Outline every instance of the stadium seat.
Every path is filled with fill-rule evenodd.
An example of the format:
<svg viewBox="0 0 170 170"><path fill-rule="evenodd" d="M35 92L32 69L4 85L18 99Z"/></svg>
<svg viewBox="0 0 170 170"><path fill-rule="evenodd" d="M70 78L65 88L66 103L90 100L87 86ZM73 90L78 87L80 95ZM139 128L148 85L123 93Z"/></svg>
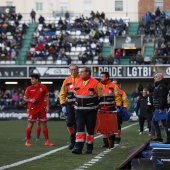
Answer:
<svg viewBox="0 0 170 170"><path fill-rule="evenodd" d="M61 60L56 60L55 64L61 64Z"/></svg>
<svg viewBox="0 0 170 170"><path fill-rule="evenodd" d="M27 64L32 64L32 61L28 60L24 63Z"/></svg>
<svg viewBox="0 0 170 170"><path fill-rule="evenodd" d="M97 60L93 60L92 64L97 65L98 65L98 61Z"/></svg>
<svg viewBox="0 0 170 170"><path fill-rule="evenodd" d="M53 64L53 61L52 60L48 60L47 62L46 60L46 64Z"/></svg>

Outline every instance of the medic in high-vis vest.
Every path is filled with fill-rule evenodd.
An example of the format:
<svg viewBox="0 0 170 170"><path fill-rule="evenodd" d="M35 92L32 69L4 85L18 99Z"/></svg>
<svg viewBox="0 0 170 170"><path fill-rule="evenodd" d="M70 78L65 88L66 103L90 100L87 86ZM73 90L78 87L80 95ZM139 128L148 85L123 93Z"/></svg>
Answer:
<svg viewBox="0 0 170 170"><path fill-rule="evenodd" d="M75 144L76 125L75 116L74 105L75 101L74 90L74 86L76 82L80 77L79 73L78 72L78 66L74 64L71 64L69 68L70 70L71 75L67 78L64 81L61 88L60 93L60 103L62 107L62 112L67 116L66 119L67 129L70 135L70 142L68 147L69 149L73 149Z"/></svg>
<svg viewBox="0 0 170 170"><path fill-rule="evenodd" d="M85 154L92 154L94 137L94 131L96 123L97 113L98 109L98 105L102 97L102 93L101 89L100 84L97 79L91 78L91 69L88 67L82 67L80 71L80 76L81 78L76 82L74 87L76 100L75 103L75 112L77 129L76 134L76 142L74 147L72 151L72 153L77 154L82 154L82 150L84 145L85 142L86 144L86 149ZM88 132L85 132L85 128L86 130Z"/></svg>
<svg viewBox="0 0 170 170"><path fill-rule="evenodd" d="M103 100L100 102L99 107L102 112L102 110L109 111L116 111L116 108L119 108L121 105L121 97L119 93L119 89L117 85L116 85L111 82L109 77L110 77L108 72L101 72L100 77L101 75L101 80L100 82L102 90L103 96ZM109 143L107 139L107 134L102 134L103 138L103 143L104 143L102 147L109 147ZM110 134L109 138L111 145L111 147L114 147L115 135L116 134Z"/></svg>
<svg viewBox="0 0 170 170"><path fill-rule="evenodd" d="M119 88L119 93L121 97L121 105L123 108L121 109L126 109L126 111L129 105L129 103L126 93L121 89L120 88L120 82L117 80L113 80L112 83L116 84ZM121 131L122 117L118 115L118 134L116 134L115 143L115 144L119 144L121 140Z"/></svg>

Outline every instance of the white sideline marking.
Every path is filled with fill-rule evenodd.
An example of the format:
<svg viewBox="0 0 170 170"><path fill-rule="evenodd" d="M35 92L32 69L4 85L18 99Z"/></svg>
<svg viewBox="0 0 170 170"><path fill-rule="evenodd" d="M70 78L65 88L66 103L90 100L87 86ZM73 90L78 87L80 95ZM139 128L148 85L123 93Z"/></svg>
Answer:
<svg viewBox="0 0 170 170"><path fill-rule="evenodd" d="M28 159L23 160L9 165L7 165L0 167L0 170L8 169L9 168L21 165L22 164L36 160L52 154L61 150L63 150L67 148L69 146L64 146L59 148L58 148L50 151L46 153L42 154L38 156L33 157ZM91 166L93 165L89 163L89 162L93 162L95 163L105 155L107 153L101 152L103 153L98 154L96 157L87 163L86 163L82 166L75 170L84 170L85 167L87 169L88 167L86 166ZM121 129L123 130L135 125L139 123L134 123L134 124L127 126ZM102 136L103 135L99 135L94 138L96 139ZM111 150L110 148L109 150Z"/></svg>

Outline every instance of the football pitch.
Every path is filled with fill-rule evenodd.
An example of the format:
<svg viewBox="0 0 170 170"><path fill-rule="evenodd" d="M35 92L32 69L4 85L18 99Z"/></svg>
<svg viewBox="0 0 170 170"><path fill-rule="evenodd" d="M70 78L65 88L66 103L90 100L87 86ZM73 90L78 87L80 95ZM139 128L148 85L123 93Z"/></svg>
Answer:
<svg viewBox="0 0 170 170"><path fill-rule="evenodd" d="M102 138L100 134L95 134L94 148L93 153L88 155L83 154L79 155L72 154L70 150L67 148L69 139L69 136L66 127L66 121L48 121L49 135L50 141L56 146L50 147L44 146L45 142L41 131L40 140L36 142L35 137L35 125L34 125L31 137L31 147L26 147L24 142L26 127L27 123L26 120L12 120L10 121L0 121L0 141L1 139L0 148L0 170L6 169L19 170L27 169L31 170L35 170L39 169L44 170L82 170L86 169L93 170L101 170L105 169L109 170L113 170L120 165L127 156L128 152L140 145L149 139L147 131L140 135L138 131L139 127L138 122L123 122L122 129L122 141L119 145L114 148L110 149L102 148Z"/></svg>

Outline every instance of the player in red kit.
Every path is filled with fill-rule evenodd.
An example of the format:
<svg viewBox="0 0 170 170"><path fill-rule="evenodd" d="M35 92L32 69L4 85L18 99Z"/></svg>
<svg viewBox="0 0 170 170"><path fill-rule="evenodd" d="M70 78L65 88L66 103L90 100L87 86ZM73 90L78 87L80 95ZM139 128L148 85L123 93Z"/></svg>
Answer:
<svg viewBox="0 0 170 170"><path fill-rule="evenodd" d="M45 146L55 146L49 140L48 134L47 121L46 113L49 111L49 92L46 86L40 83L40 76L37 74L32 74L31 77L31 83L32 85L28 87L27 88L24 95L23 100L26 102L28 102L27 108L28 114L28 125L26 131L26 141L25 145L27 146L31 146L30 139L32 128L37 119L42 123L43 128L43 132L45 140Z"/></svg>

